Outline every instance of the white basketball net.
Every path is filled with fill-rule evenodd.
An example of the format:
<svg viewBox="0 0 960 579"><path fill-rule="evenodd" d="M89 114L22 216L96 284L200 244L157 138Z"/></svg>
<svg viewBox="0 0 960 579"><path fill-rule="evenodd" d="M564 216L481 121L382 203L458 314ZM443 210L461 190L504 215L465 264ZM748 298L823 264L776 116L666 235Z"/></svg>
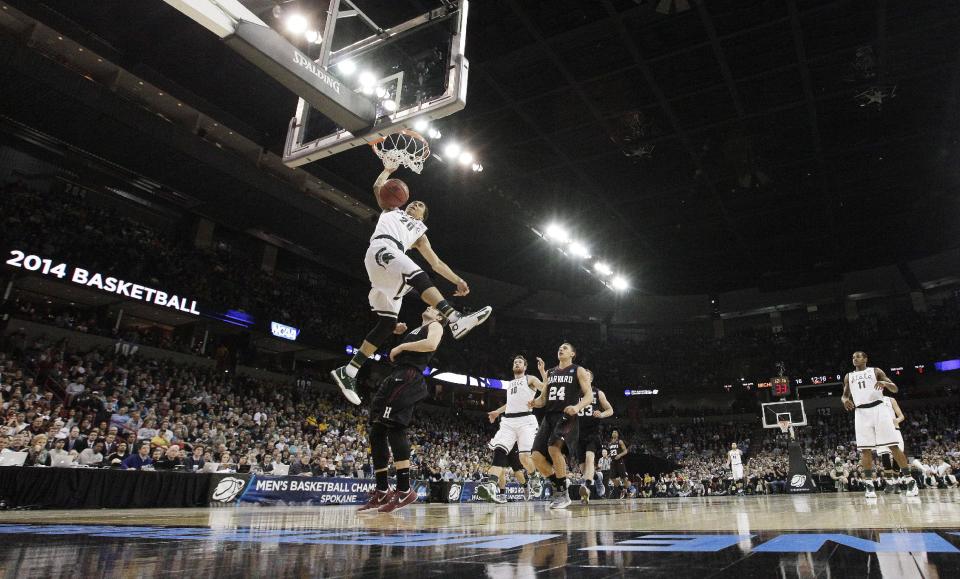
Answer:
<svg viewBox="0 0 960 579"><path fill-rule="evenodd" d="M787 420L779 420L778 424L780 428L783 433L788 433L791 425L791 421Z"/></svg>
<svg viewBox="0 0 960 579"><path fill-rule="evenodd" d="M423 137L413 131L407 130L391 134L379 141L371 144L376 154L382 161L385 168L395 169L402 165L418 174L422 171L424 163L431 153L429 145Z"/></svg>

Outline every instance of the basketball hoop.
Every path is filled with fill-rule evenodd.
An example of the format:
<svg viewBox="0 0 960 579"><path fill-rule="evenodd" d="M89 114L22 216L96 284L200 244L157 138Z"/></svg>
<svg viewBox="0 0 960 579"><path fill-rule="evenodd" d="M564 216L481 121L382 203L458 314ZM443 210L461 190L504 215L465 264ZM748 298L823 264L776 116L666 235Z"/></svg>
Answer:
<svg viewBox="0 0 960 579"><path fill-rule="evenodd" d="M778 420L778 424L781 430L784 434L788 433L791 425L791 421L789 419L787 420Z"/></svg>
<svg viewBox="0 0 960 579"><path fill-rule="evenodd" d="M431 154L429 144L420 134L412 130L406 129L369 143L375 153L383 162L385 168L397 169L401 164L419 175L422 171L424 163Z"/></svg>

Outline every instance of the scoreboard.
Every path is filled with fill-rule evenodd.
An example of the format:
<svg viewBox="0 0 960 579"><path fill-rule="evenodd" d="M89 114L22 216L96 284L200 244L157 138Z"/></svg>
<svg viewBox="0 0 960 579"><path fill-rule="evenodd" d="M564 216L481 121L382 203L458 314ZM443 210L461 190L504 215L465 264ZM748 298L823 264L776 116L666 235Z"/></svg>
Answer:
<svg viewBox="0 0 960 579"><path fill-rule="evenodd" d="M777 400L785 398L790 398L792 395L792 386L789 378L782 376L772 377L770 383L770 400Z"/></svg>

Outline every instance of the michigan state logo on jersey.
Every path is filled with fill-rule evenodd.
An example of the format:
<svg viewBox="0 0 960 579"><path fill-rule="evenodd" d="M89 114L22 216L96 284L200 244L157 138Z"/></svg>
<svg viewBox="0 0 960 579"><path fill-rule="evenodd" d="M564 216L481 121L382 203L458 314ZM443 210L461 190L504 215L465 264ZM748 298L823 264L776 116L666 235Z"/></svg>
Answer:
<svg viewBox="0 0 960 579"><path fill-rule="evenodd" d="M378 250L375 256L375 260L378 265L385 268L389 263L395 259L395 256L389 252L387 248L382 248Z"/></svg>

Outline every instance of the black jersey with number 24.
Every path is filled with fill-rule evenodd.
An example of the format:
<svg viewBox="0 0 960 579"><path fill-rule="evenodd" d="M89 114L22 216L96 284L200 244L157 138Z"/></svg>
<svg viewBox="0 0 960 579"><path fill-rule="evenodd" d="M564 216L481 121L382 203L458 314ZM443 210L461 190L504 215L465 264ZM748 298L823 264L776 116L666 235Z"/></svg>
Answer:
<svg viewBox="0 0 960 579"><path fill-rule="evenodd" d="M545 412L563 412L564 408L578 403L582 395L581 386L577 375L578 365L572 364L565 368L554 367L548 371L548 378L545 390L546 402L544 408Z"/></svg>

